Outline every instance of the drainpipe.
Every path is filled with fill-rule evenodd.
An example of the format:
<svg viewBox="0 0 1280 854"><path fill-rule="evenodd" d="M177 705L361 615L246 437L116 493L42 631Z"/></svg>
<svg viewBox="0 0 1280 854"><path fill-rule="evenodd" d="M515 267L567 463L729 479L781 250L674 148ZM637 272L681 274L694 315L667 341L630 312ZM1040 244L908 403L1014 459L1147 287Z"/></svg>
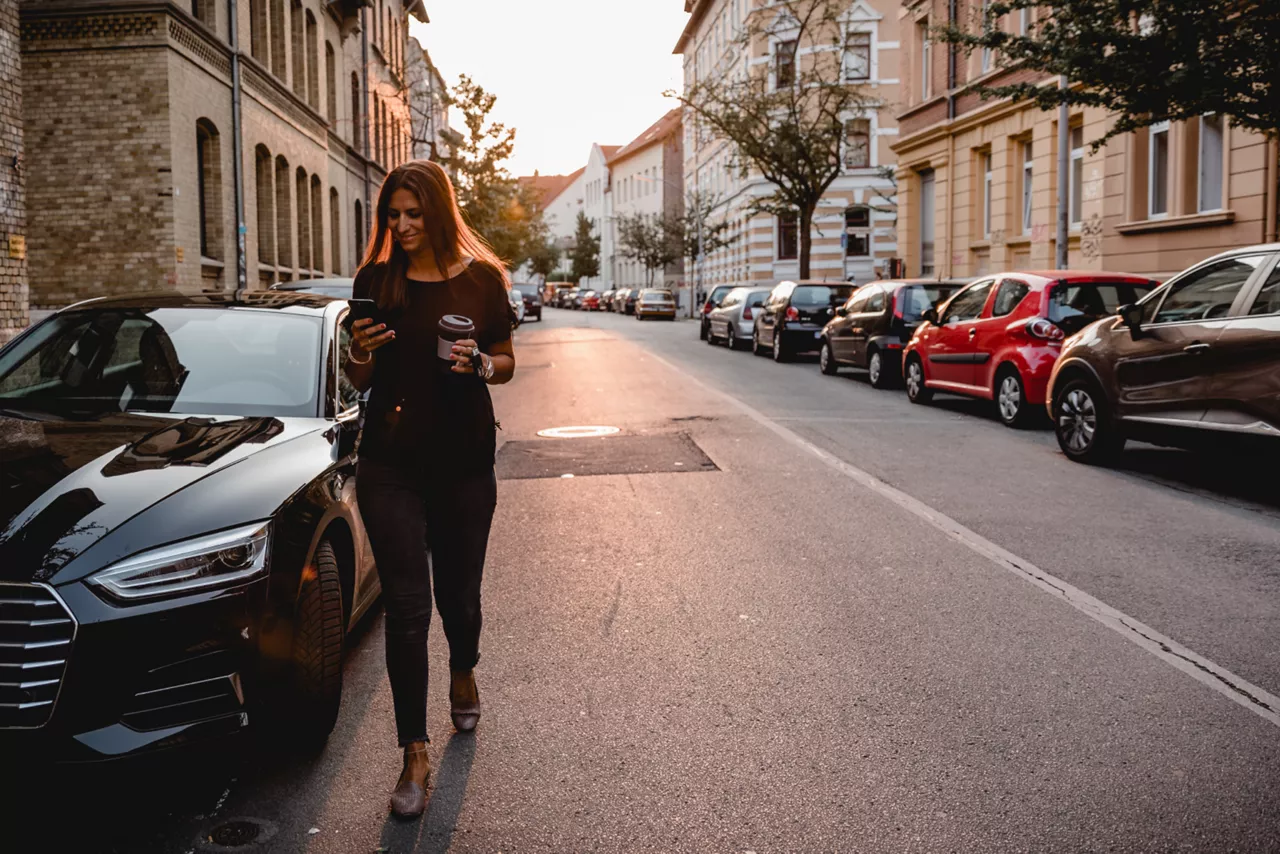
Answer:
<svg viewBox="0 0 1280 854"><path fill-rule="evenodd" d="M1263 190L1264 210L1264 242L1273 243L1280 240L1277 225L1277 197L1280 193L1280 183L1277 179L1278 165L1277 161L1280 157L1280 140L1268 140L1267 147L1266 178Z"/></svg>
<svg viewBox="0 0 1280 854"><path fill-rule="evenodd" d="M361 48L363 79L362 89L365 102L362 106L362 125L361 130L364 159L364 205L363 212L365 219L361 229L365 235L367 241L371 236L369 225L373 218L370 210L371 194L369 163L371 155L370 146L370 92L368 78L369 62L368 17L368 7L361 7ZM357 266L363 259L364 247L356 246L356 254L358 259Z"/></svg>
<svg viewBox="0 0 1280 854"><path fill-rule="evenodd" d="M942 278L944 268L948 277L954 275L954 254L953 247L954 225L954 188L957 169L955 162L955 136L948 127L947 142L947 164L948 176L946 196L945 264L939 263L935 256L935 272L938 279ZM948 48L947 90L947 111L948 125L957 117L956 96L956 89L958 81L957 46L949 43ZM958 20L958 0L949 0L948 11L948 25L954 28Z"/></svg>
<svg viewBox="0 0 1280 854"><path fill-rule="evenodd" d="M227 0L229 33L229 43L231 54L232 102L233 174L235 205L237 256L237 289L242 290L247 289L246 229L244 207L242 122L241 117L241 74L238 32L237 0Z"/></svg>
<svg viewBox="0 0 1280 854"><path fill-rule="evenodd" d="M1058 120L1057 197L1056 269L1065 270L1068 265L1069 213L1069 165L1070 161L1069 140L1069 105L1064 101L1060 103ZM1058 88L1064 92L1069 86L1068 78L1064 75L1059 77Z"/></svg>

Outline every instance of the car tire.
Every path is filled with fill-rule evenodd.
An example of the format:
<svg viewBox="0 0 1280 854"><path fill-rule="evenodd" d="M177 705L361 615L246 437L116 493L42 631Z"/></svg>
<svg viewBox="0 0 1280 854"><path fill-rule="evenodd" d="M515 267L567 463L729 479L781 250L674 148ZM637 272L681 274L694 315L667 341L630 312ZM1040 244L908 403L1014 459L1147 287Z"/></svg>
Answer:
<svg viewBox="0 0 1280 854"><path fill-rule="evenodd" d="M904 376L908 398L910 402L918 404L927 404L932 400L933 391L926 386L922 363L919 357L914 354L907 360L904 371Z"/></svg>
<svg viewBox="0 0 1280 854"><path fill-rule="evenodd" d="M727 345L731 351L736 351L742 349L743 346L742 341L735 333L731 324L729 330L727 340Z"/></svg>
<svg viewBox="0 0 1280 854"><path fill-rule="evenodd" d="M708 340L711 334L710 325L705 319L700 324L700 340Z"/></svg>
<svg viewBox="0 0 1280 854"><path fill-rule="evenodd" d="M323 539L316 550L313 561L314 574L305 576L298 596L292 653L293 669L293 702L296 710L288 727L301 743L311 746L323 745L335 726L340 706L343 682L342 665L345 640L345 621L339 567L332 543Z"/></svg>
<svg viewBox="0 0 1280 854"><path fill-rule="evenodd" d="M993 392L993 397L996 403L997 413L1006 427L1019 428L1026 426L1030 422L1032 415L1031 408L1027 403L1024 384L1016 368L1008 366L997 372Z"/></svg>
<svg viewBox="0 0 1280 854"><path fill-rule="evenodd" d="M821 346L819 358L819 365L821 373L828 376L835 376L838 372L839 366L834 357L829 341L824 338Z"/></svg>
<svg viewBox="0 0 1280 854"><path fill-rule="evenodd" d="M787 362L791 356L785 347L782 333L775 327L772 345L772 357L775 362L780 363Z"/></svg>
<svg viewBox="0 0 1280 854"><path fill-rule="evenodd" d="M1085 464L1102 465L1114 462L1123 449L1126 439L1110 416L1108 403L1097 383L1082 377L1067 381L1055 394L1053 406L1054 429L1060 448L1069 459Z"/></svg>
<svg viewBox="0 0 1280 854"><path fill-rule="evenodd" d="M892 385L893 379L885 368L885 358L878 348L872 347L868 356L868 377L871 387L878 389L886 389Z"/></svg>
<svg viewBox="0 0 1280 854"><path fill-rule="evenodd" d="M753 354L757 356L763 356L765 352L759 341L759 332L758 327L753 328L752 342L751 346Z"/></svg>
<svg viewBox="0 0 1280 854"><path fill-rule="evenodd" d="M714 329L710 324L707 324L706 332L703 338L709 345L716 346L717 341Z"/></svg>

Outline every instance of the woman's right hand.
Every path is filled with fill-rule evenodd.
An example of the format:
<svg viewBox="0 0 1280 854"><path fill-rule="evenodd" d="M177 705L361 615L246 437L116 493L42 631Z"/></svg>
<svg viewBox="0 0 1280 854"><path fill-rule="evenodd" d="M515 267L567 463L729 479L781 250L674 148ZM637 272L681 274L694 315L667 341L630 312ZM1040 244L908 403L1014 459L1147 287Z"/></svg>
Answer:
<svg viewBox="0 0 1280 854"><path fill-rule="evenodd" d="M371 353L393 340L395 336L394 330L387 330L385 323L375 324L373 318L362 318L354 322L352 328L352 347L357 350L366 354Z"/></svg>

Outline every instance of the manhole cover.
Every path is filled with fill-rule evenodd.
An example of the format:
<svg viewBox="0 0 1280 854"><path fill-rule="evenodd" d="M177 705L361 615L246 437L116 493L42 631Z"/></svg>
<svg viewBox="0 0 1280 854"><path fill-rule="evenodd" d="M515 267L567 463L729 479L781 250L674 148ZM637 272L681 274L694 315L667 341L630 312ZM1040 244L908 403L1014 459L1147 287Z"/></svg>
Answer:
<svg viewBox="0 0 1280 854"><path fill-rule="evenodd" d="M195 850L212 854L229 854L233 852L249 850L259 850L262 845L275 836L277 828L274 824L268 821L251 817L238 816L230 818L199 838L194 846Z"/></svg>
<svg viewBox="0 0 1280 854"><path fill-rule="evenodd" d="M497 456L497 472L500 479L567 478L601 475L704 472L717 470L716 465L688 435L683 433L649 435L623 435L606 438L568 439L552 442L514 440L504 443Z"/></svg>
<svg viewBox="0 0 1280 854"><path fill-rule="evenodd" d="M612 435L620 432L619 428L610 426L567 426L542 430L537 432L538 436L546 438L591 438Z"/></svg>
<svg viewBox="0 0 1280 854"><path fill-rule="evenodd" d="M239 820L225 823L214 829L210 835L210 840L216 844L229 847L237 847L247 845L257 840L263 829L259 825L250 821Z"/></svg>

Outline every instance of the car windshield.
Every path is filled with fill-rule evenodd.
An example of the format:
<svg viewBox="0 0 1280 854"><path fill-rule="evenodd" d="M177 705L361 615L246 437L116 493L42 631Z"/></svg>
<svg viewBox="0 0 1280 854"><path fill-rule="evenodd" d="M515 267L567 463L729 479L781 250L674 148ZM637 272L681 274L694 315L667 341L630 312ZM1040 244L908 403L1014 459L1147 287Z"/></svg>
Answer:
<svg viewBox="0 0 1280 854"><path fill-rule="evenodd" d="M316 416L320 370L321 318L264 310L235 310L198 308L113 309L107 308L64 312L53 316L0 354L0 408L79 415L134 411L182 414L268 416Z"/></svg>
<svg viewBox="0 0 1280 854"><path fill-rule="evenodd" d="M1154 288L1153 284L1143 283L1069 282L1055 285L1050 293L1048 318L1070 335L1098 319L1115 313L1120 306L1137 302Z"/></svg>
<svg viewBox="0 0 1280 854"><path fill-rule="evenodd" d="M791 300L792 305L799 307L825 307L842 305L853 292L856 286L850 284L845 285L801 285L795 288Z"/></svg>
<svg viewBox="0 0 1280 854"><path fill-rule="evenodd" d="M914 323L920 320L924 311L937 306L948 299L958 290L958 286L950 285L910 285L902 288L898 293L897 299L901 302L903 322Z"/></svg>
<svg viewBox="0 0 1280 854"><path fill-rule="evenodd" d="M642 299L646 302L663 302L672 300L672 295L670 291L649 290L642 293Z"/></svg>

